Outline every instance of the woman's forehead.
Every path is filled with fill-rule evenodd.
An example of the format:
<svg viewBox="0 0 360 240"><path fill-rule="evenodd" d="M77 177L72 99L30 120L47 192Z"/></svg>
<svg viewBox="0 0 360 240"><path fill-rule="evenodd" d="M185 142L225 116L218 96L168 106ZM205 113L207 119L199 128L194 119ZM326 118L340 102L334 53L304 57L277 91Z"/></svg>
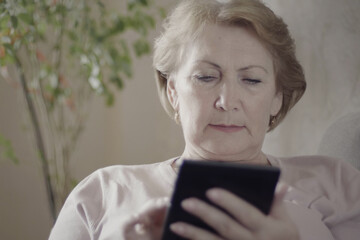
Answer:
<svg viewBox="0 0 360 240"><path fill-rule="evenodd" d="M230 26L226 26L210 24L205 26L198 38L191 42L185 47L184 52L185 62L193 64L200 62L210 62L220 66L232 64L236 68L244 68L248 66L261 66L269 71L273 66L272 57L270 53L253 32L244 27Z"/></svg>

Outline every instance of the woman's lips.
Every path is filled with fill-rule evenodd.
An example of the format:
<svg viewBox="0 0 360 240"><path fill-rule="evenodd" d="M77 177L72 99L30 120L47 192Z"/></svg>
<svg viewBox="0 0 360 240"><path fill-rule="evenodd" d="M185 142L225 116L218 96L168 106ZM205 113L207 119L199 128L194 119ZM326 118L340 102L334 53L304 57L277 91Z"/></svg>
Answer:
<svg viewBox="0 0 360 240"><path fill-rule="evenodd" d="M230 125L221 125L223 124L217 125L213 124L209 124L210 127L216 130L221 131L227 133L232 133L240 131L244 128L244 126Z"/></svg>

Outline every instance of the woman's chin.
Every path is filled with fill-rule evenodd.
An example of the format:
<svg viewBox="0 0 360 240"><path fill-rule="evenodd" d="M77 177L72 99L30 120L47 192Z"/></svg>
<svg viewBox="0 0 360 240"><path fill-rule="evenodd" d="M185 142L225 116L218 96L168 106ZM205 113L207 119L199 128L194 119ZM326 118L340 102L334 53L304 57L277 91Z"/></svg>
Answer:
<svg viewBox="0 0 360 240"><path fill-rule="evenodd" d="M243 143L237 139L237 141L207 141L197 142L197 144L190 144L186 145L183 155L184 158L194 159L198 159L224 161L243 161L243 160L247 161L254 157L259 149L251 147L249 144ZM234 142L238 142L235 145Z"/></svg>

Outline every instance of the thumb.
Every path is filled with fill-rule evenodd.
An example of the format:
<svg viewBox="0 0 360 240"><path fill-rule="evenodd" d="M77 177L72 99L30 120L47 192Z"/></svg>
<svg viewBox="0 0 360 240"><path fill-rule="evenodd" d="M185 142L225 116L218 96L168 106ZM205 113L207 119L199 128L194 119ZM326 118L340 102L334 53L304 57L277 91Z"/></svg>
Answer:
<svg viewBox="0 0 360 240"><path fill-rule="evenodd" d="M168 198L162 198L160 199L153 199L149 201L140 209L138 213L128 216L122 225L124 237L124 239L134 240L137 239L137 240L160 239L162 231L162 226L165 219L166 213L169 203Z"/></svg>
<svg viewBox="0 0 360 240"><path fill-rule="evenodd" d="M148 226L151 226L162 225L166 215L166 212L170 203L168 198L162 198L158 199L154 199L149 201L145 204L137 215L137 217L138 221Z"/></svg>

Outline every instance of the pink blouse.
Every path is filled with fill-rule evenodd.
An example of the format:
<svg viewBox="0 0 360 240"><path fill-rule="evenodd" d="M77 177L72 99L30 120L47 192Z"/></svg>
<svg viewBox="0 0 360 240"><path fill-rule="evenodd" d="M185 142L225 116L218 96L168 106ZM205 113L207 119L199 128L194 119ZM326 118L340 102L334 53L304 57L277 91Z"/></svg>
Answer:
<svg viewBox="0 0 360 240"><path fill-rule="evenodd" d="M53 240L62 239L103 239L124 239L122 229L123 223L130 214L134 214L143 206L145 202L151 199L170 196L176 175L171 166L173 159L163 162L145 165L129 166L112 166L96 171L81 182L68 197L53 228L49 239ZM360 172L345 162L339 160L321 156L308 156L288 158L276 158L272 156L267 156L272 165L280 167L282 171L280 181L286 182L290 187L284 199L288 212L297 226L302 240L360 240Z"/></svg>

